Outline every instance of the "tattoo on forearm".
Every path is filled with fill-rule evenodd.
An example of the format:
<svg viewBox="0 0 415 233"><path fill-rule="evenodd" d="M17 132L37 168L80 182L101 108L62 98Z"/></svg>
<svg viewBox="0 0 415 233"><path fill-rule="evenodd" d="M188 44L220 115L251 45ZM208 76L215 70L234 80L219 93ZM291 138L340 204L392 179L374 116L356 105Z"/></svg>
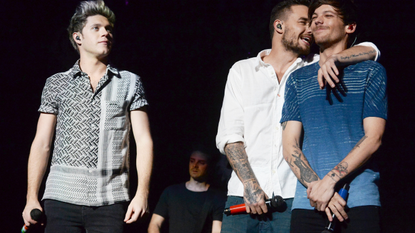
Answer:
<svg viewBox="0 0 415 233"><path fill-rule="evenodd" d="M332 171L328 174L330 178L337 182L339 180L343 178L348 175L349 171L348 170L348 163L343 161L344 162L341 162L337 165L336 165Z"/></svg>
<svg viewBox="0 0 415 233"><path fill-rule="evenodd" d="M306 183L310 183L318 180L318 177L308 164L308 162L306 158L302 153L299 147L299 145L297 141L295 146L294 144L293 146L295 149L293 154L290 156L294 157L289 161L289 165L292 167L297 167L300 173L300 182L306 185Z"/></svg>
<svg viewBox="0 0 415 233"><path fill-rule="evenodd" d="M359 148L360 146L363 142L363 140L364 142L366 138L367 140L367 136L363 136L355 146L354 148Z"/></svg>
<svg viewBox="0 0 415 233"><path fill-rule="evenodd" d="M353 58L355 58L366 55L374 54L374 53L376 54L377 53L376 50L373 49L368 52L361 53L357 54L353 54L348 56L340 56L340 60L343 61L347 61Z"/></svg>
<svg viewBox="0 0 415 233"><path fill-rule="evenodd" d="M226 155L233 169L237 174L239 178L243 181L244 189L244 198L247 203L256 203L265 197L262 190L249 163L248 158L246 152L242 143L230 143L225 148Z"/></svg>
<svg viewBox="0 0 415 233"><path fill-rule="evenodd" d="M241 179L241 180L245 180L256 179L253 172L251 168L244 148L242 144L236 143L230 143L232 144L228 144L225 148L225 151L229 162L233 169Z"/></svg>
<svg viewBox="0 0 415 233"><path fill-rule="evenodd" d="M245 190L243 191L248 195L244 195L244 197L248 204L249 203L257 203L262 198L262 190L261 190L258 182L254 179L250 179L250 180L244 182L244 186Z"/></svg>

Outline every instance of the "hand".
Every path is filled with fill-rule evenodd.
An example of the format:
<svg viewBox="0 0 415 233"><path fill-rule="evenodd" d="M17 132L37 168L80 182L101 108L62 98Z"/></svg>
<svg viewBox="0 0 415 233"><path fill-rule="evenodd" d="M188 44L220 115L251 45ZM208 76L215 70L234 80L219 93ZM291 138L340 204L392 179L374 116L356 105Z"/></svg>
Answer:
<svg viewBox="0 0 415 233"><path fill-rule="evenodd" d="M124 222L126 222L128 224L135 222L138 218L141 218L145 214L149 212L148 207L147 198L137 194L132 200L129 205L125 216Z"/></svg>
<svg viewBox="0 0 415 233"><path fill-rule="evenodd" d="M37 221L33 220L30 215L30 212L34 209L38 209L42 211L43 213L43 210L39 202L40 201L33 201L29 202L28 200L22 214L22 215L24 223L26 226L30 226L32 224L37 224Z"/></svg>
<svg viewBox="0 0 415 233"><path fill-rule="evenodd" d="M265 203L265 200L269 198L267 196L260 187L258 182L255 180L249 180L245 182L244 183L244 199L246 207L246 213L257 214L261 215L259 214L267 213L267 207Z"/></svg>
<svg viewBox="0 0 415 233"><path fill-rule="evenodd" d="M346 219L348 219L348 216L344 209L346 205L346 201L336 192L328 204L328 205L325 210L326 213L329 221L333 221L332 214L335 214L337 218L340 222L342 222Z"/></svg>
<svg viewBox="0 0 415 233"><path fill-rule="evenodd" d="M307 190L307 197L310 201L310 205L315 208L319 211L324 211L327 206L328 203L333 196L334 194L334 187L336 183L330 177L326 176L321 180L320 180L310 183Z"/></svg>
<svg viewBox="0 0 415 233"><path fill-rule="evenodd" d="M339 73L337 66L338 64L338 59L336 55L332 55L321 65L319 70L318 71L318 82L320 86L320 89L324 89L326 83L330 85L333 89L335 87L335 83L338 83L339 81L338 77Z"/></svg>

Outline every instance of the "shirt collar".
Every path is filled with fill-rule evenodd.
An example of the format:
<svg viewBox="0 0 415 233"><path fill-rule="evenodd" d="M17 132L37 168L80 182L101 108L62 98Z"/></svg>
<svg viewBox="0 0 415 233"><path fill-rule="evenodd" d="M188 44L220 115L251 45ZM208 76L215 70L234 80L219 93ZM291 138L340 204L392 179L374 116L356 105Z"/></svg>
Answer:
<svg viewBox="0 0 415 233"><path fill-rule="evenodd" d="M75 78L84 74L87 75L80 69L79 62L80 60L78 59L73 66L70 72L70 76ZM119 77L119 73L118 69L112 66L110 65L112 64L108 64L106 69L106 73L104 74L108 74L109 72L113 74L113 76Z"/></svg>
<svg viewBox="0 0 415 233"><path fill-rule="evenodd" d="M271 64L265 63L262 59L262 57L269 55L271 51L271 49L265 49L258 53L257 58L258 63L256 67L255 68L256 71L259 71L260 68L265 67L271 66L269 65ZM296 59L295 64L297 65L303 62L303 59L300 57Z"/></svg>

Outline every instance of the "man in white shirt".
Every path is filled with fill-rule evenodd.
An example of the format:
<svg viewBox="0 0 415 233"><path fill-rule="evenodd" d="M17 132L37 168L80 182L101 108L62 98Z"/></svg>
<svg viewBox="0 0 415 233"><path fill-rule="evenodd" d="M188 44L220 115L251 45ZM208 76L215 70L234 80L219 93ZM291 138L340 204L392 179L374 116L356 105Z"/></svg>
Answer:
<svg viewBox="0 0 415 233"><path fill-rule="evenodd" d="M228 199L225 207L245 203L247 214L232 215L223 217L222 232L290 232L291 207L297 181L289 166L283 159L281 137L282 131L280 121L284 99L286 78L295 70L319 60L318 55L301 58L299 56L308 54L313 41L307 14L309 2L304 0L286 0L276 5L271 12L270 27L272 42L272 49L264 50L259 53L257 57L239 61L230 69L226 86L216 140L218 149L227 156L229 162L234 170L228 184ZM376 59L378 52L376 46L370 43L351 48L329 58L319 71L319 81L321 88L324 88L323 76L328 85L333 86L339 73L336 65L344 65L370 59ZM282 196L288 207L283 211L269 211L264 201L274 194Z"/></svg>

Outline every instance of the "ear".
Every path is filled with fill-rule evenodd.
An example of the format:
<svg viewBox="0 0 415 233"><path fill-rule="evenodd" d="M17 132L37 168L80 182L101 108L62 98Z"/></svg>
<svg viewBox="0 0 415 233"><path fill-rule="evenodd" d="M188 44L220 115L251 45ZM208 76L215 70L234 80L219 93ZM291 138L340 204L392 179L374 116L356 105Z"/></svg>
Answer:
<svg viewBox="0 0 415 233"><path fill-rule="evenodd" d="M274 29L277 33L282 34L283 32L283 26L284 28L282 21L278 19L276 20L275 20L273 25L274 27Z"/></svg>
<svg viewBox="0 0 415 233"><path fill-rule="evenodd" d="M81 34L77 32L74 32L72 35L72 37L76 44L78 44L80 47L81 43Z"/></svg>
<svg viewBox="0 0 415 233"><path fill-rule="evenodd" d="M352 24L347 24L345 27L345 31L347 34L351 34L355 32L357 26L356 23L350 23Z"/></svg>

